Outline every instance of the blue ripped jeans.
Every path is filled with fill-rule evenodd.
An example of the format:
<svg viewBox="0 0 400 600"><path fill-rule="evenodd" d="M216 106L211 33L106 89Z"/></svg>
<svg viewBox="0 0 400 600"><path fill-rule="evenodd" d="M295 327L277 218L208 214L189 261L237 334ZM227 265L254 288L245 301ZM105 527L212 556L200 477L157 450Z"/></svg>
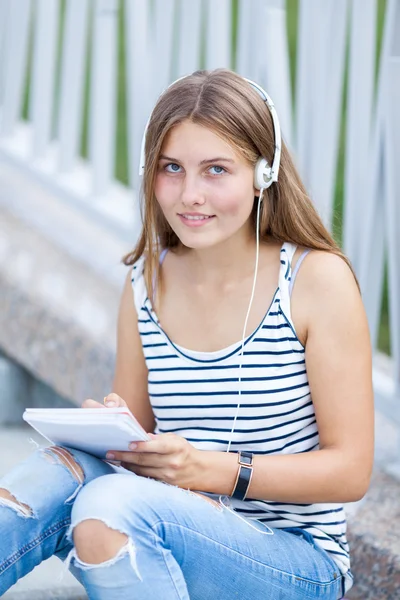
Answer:
<svg viewBox="0 0 400 600"><path fill-rule="evenodd" d="M342 597L342 578L335 563L324 550L315 545L311 536L299 529L269 531L258 521L249 521L234 513L229 506L229 497L222 497L224 507L212 499L217 497L208 493L206 498L196 493L127 472L118 472L108 463L78 450L51 448L38 449L0 481L0 488L8 491L19 503L0 497L0 595L42 561L56 554L84 586L91 600L208 600L237 598L241 600L310 600L316 598L335 600ZM81 561L73 543L73 528L86 519L98 519L110 528L126 534L127 540L114 557L99 564L89 564Z"/></svg>

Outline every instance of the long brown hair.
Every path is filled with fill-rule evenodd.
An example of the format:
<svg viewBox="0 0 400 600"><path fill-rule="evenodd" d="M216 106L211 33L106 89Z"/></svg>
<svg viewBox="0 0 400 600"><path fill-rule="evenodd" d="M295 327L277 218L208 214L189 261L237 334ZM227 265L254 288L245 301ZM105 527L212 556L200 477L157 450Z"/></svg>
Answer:
<svg viewBox="0 0 400 600"><path fill-rule="evenodd" d="M151 115L145 142L145 170L141 192L143 228L137 246L122 259L124 264L131 265L145 254L145 279L149 295L153 297L154 283L160 281L159 257L162 249L175 247L181 242L166 220L156 199L154 191L159 158L164 141L171 128L186 120L207 127L222 137L253 166L261 155L271 163L274 153L274 132L271 114L261 97L247 81L229 69L217 69L212 71L198 71L176 82L161 95ZM354 273L350 263L325 227L303 185L286 145L282 142L281 160L278 181L265 191L260 214L260 240L267 238L282 242L288 242L308 248L335 253L343 259ZM255 223L257 205L255 201L252 217Z"/></svg>

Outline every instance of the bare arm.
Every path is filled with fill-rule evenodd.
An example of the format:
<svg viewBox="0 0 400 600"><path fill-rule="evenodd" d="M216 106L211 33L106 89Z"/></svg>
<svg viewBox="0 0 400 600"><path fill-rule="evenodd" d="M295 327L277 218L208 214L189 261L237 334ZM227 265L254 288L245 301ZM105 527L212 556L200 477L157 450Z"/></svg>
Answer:
<svg viewBox="0 0 400 600"><path fill-rule="evenodd" d="M131 411L145 430L153 433L155 422L148 394L148 373L143 353L138 327L138 318L135 307L131 279L132 270L130 269L126 279L120 303L117 330L117 349L116 366L113 387L113 391L123 398Z"/></svg>
<svg viewBox="0 0 400 600"><path fill-rule="evenodd" d="M292 312L306 322L306 367L319 430L320 450L293 455L255 456L253 477L247 497L286 502L304 503L325 502L347 502L360 499L368 489L373 460L373 400L371 351L367 321L361 299L352 274L346 264L337 256L323 252L312 252L304 262L293 290L292 307L300 307ZM237 459L236 455L219 452L203 452L198 454L199 466L199 485L196 489L223 494L231 494L237 471Z"/></svg>

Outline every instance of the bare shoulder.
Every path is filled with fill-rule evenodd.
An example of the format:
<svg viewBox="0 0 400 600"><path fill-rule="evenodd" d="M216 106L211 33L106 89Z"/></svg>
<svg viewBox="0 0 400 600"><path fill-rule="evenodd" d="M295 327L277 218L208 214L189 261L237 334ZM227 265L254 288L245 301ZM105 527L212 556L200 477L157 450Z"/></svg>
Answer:
<svg viewBox="0 0 400 600"><path fill-rule="evenodd" d="M357 283L352 271L343 258L332 252L313 250L307 255L301 268L302 275L299 275L298 287L308 288L314 294L320 295L331 294L359 294Z"/></svg>
<svg viewBox="0 0 400 600"><path fill-rule="evenodd" d="M300 341L304 344L306 340L312 323L317 324L321 320L336 321L345 308L347 313L365 321L365 314L359 289L352 270L343 258L331 252L312 250L306 257L298 272L293 289L291 304L292 308L292 316Z"/></svg>
<svg viewBox="0 0 400 600"><path fill-rule="evenodd" d="M142 356L142 352L138 327L138 318L134 301L134 294L132 284L132 268L129 268L125 281L120 300L117 329L117 372L118 370L119 362L132 359L132 355L137 359Z"/></svg>
<svg viewBox="0 0 400 600"><path fill-rule="evenodd" d="M121 297L121 308L125 308L128 309L128 312L135 312L134 308L133 297L133 288L132 284L133 270L133 266L129 267L129 268L125 278L124 284Z"/></svg>

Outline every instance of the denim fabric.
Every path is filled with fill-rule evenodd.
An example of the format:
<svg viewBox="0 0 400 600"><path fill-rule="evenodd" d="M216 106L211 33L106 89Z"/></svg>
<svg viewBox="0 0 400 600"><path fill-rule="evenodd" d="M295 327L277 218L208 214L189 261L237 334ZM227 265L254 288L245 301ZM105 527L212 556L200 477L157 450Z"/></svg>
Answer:
<svg viewBox="0 0 400 600"><path fill-rule="evenodd" d="M259 521L249 520L234 513L226 496L218 504L218 496L208 493L205 498L196 493L117 469L101 460L82 452L68 449L84 472L83 484L51 451L40 449L0 481L0 489L6 489L20 502L29 507L23 510L0 500L0 595L43 560L55 554L84 586L91 600L154 600L208 600L237 598L241 600L307 600L317 598L336 600L342 597L342 578L337 566L327 553L316 545L311 535L299 528L267 530ZM99 519L111 528L126 534L127 542L113 558L97 565L82 562L73 545L73 529L85 519Z"/></svg>

